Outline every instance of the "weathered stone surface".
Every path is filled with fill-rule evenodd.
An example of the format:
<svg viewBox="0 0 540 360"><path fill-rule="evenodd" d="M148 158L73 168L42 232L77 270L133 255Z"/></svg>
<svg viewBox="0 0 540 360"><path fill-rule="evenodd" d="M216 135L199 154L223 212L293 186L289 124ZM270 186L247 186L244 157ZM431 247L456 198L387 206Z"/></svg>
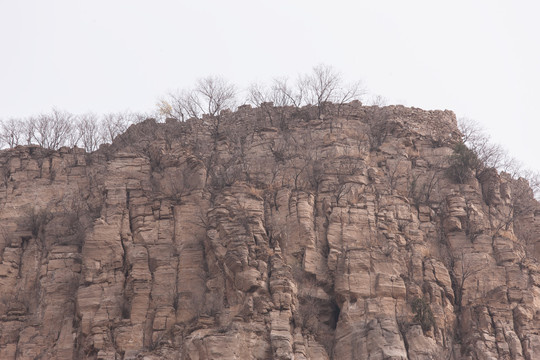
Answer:
<svg viewBox="0 0 540 360"><path fill-rule="evenodd" d="M110 144L89 155L80 149L45 150L32 145L0 152L0 167L4 176L0 186L0 359L409 359L536 359L540 357L540 212L534 209L511 219L512 180L505 174L463 184L453 183L444 170L459 135L453 113L392 106L381 108L349 104L328 107L329 114L321 121L315 107L253 109L248 106L221 115L218 129L211 118L159 124L150 119L133 127ZM375 122L383 122L388 133L376 134ZM422 311L412 305L425 304Z"/></svg>

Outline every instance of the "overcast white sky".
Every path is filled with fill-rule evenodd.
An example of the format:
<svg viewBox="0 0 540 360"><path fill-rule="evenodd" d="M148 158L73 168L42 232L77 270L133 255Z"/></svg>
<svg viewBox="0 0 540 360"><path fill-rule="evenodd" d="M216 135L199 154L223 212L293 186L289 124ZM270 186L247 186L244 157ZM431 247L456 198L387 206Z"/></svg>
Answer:
<svg viewBox="0 0 540 360"><path fill-rule="evenodd" d="M98 113L127 110L147 112L154 109L157 98L174 89L189 86L198 78L213 74L221 75L243 87L254 81L267 81L276 76L294 77L320 63L332 65L341 71L348 80L362 80L368 91L385 96L390 102L429 109L451 109L460 117L469 117L482 123L493 138L530 167L540 171L539 146L540 121L536 107L540 93L540 1L436 1L321 1L193 0L189 1L147 0L62 0L0 0L0 118L27 116L56 107L76 113L91 111Z"/></svg>

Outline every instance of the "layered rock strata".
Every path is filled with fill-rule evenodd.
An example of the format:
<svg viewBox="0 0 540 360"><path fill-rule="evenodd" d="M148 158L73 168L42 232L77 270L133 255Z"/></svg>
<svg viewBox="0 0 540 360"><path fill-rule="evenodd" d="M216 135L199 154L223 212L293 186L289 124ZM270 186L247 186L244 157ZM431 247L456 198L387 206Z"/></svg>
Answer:
<svg viewBox="0 0 540 360"><path fill-rule="evenodd" d="M0 214L0 359L455 359L539 359L540 353L540 213L529 189L517 199L515 180L493 170L480 181L472 174L467 182L459 185L448 176L449 157L460 137L452 111L427 111L399 106L367 107L355 102L347 105L326 107L328 113L319 120L317 108L240 107L237 112L180 123L170 120L160 125L151 120L132 126L124 135L90 155L77 148L52 151L33 146L1 151ZM518 200L533 204L517 211Z"/></svg>

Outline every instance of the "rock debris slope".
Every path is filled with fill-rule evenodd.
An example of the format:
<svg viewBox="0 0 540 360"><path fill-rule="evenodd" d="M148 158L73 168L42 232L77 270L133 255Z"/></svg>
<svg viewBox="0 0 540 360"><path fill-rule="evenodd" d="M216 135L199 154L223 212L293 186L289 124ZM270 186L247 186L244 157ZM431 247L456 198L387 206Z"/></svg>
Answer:
<svg viewBox="0 0 540 360"><path fill-rule="evenodd" d="M158 125L152 119L133 126L112 143L91 154L75 148L52 151L33 146L1 151L0 216L0 359L468 359L540 359L540 213L529 189L518 197L515 188L528 189L527 184L490 170L459 185L448 174L449 160L460 137L452 111L427 111L399 106L368 107L355 103L328 107L328 113L320 120L316 108L239 107L238 111L181 123L173 121Z"/></svg>

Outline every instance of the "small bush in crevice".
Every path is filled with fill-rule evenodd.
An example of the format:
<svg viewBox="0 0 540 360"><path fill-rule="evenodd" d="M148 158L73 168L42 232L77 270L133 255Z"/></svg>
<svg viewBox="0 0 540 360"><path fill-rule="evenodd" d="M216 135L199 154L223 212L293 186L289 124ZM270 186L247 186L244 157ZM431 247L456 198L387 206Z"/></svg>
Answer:
<svg viewBox="0 0 540 360"><path fill-rule="evenodd" d="M412 303L412 310L415 315L413 321L420 324L423 332L429 331L435 324L435 322L431 308L428 302L423 298L415 298Z"/></svg>
<svg viewBox="0 0 540 360"><path fill-rule="evenodd" d="M459 143L454 146L454 153L450 156L449 161L449 166L447 170L447 173L450 178L458 183L463 184L474 175L473 170L478 169L480 165L480 161L478 157L475 152L471 150L463 143Z"/></svg>
<svg viewBox="0 0 540 360"><path fill-rule="evenodd" d="M394 122L390 121L388 115L380 111L376 111L368 120L368 138L370 146L370 151L377 151L385 141L392 132L396 130L397 126Z"/></svg>
<svg viewBox="0 0 540 360"><path fill-rule="evenodd" d="M37 210L33 207L28 216L28 220L33 237L37 238L44 230L45 226L52 220L52 216L51 212L46 209L41 209Z"/></svg>

